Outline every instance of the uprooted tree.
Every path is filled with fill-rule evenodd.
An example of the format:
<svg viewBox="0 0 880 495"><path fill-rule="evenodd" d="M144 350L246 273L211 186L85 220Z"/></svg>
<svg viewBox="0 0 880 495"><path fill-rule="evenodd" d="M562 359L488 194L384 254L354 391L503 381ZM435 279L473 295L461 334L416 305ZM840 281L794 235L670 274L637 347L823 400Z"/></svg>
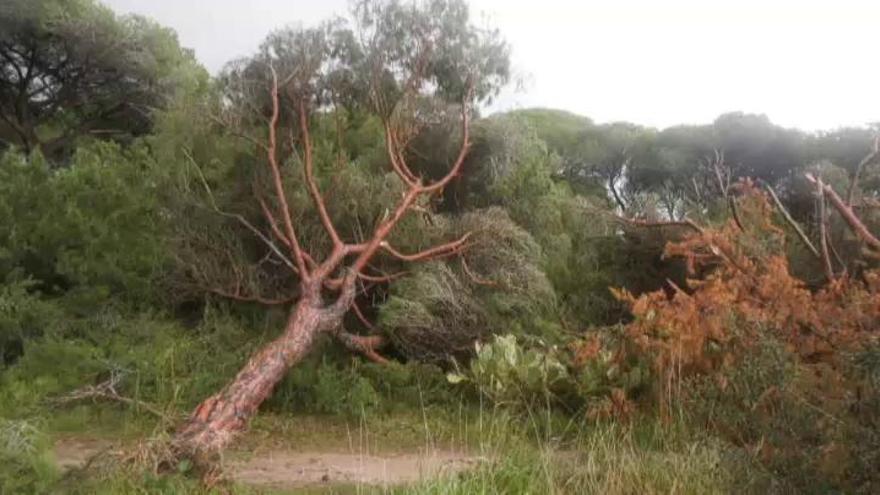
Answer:
<svg viewBox="0 0 880 495"><path fill-rule="evenodd" d="M177 431L173 446L182 455L200 454L223 449L242 430L287 371L308 353L321 334L331 334L347 347L375 360L383 360L375 351L382 337L354 335L342 329L343 318L350 311L359 312L354 302L360 284L387 282L397 275L378 272L371 265L375 258L386 257L407 263L456 256L468 248L470 233L408 254L390 244L390 234L412 210L423 210L426 197L441 192L460 172L469 148L469 124L475 103L493 95L507 79L507 50L494 32L484 31L469 25L467 7L461 1L434 0L417 4L358 2L354 9L355 29L337 21L317 29L280 31L270 36L259 55L228 70L228 86L215 121L255 148L264 158L267 175L265 196L255 185L252 198L263 218L257 223L217 207L206 180L202 180L215 212L238 221L278 260L278 270L284 270L289 293L271 300L249 291L246 283L205 288L231 299L275 304L292 303L282 335L252 355L236 376L221 391L203 401ZM316 176L316 154L312 137L314 122L341 108L357 109L382 123L386 158L401 187L397 200L360 232L344 232L335 222ZM441 101L461 114L459 150L444 176L425 179L407 164L407 144L432 115L431 106ZM293 212L290 187L284 181L288 164L301 169L301 186L322 229L323 240L304 242L302 212ZM263 131L255 131L258 122L267 122Z"/></svg>

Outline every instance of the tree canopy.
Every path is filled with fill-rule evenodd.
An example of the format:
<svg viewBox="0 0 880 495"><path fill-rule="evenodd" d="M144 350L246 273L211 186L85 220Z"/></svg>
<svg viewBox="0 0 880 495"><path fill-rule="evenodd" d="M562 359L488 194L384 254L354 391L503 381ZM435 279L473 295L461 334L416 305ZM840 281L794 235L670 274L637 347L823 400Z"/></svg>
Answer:
<svg viewBox="0 0 880 495"><path fill-rule="evenodd" d="M28 153L39 148L47 157L60 158L69 156L77 139L84 137L109 138L123 140L148 133L152 127L155 112L166 105L175 94L188 91L206 82L206 73L196 63L191 52L181 48L173 31L140 16L119 16L93 0L9 0L0 6L0 145L18 147Z"/></svg>

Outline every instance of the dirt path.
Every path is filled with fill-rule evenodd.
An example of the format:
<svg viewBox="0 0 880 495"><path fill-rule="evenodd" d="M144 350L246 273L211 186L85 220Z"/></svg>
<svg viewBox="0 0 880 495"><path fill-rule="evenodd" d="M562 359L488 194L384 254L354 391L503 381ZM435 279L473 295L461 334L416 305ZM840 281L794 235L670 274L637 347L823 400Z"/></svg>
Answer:
<svg viewBox="0 0 880 495"><path fill-rule="evenodd" d="M384 485L409 483L445 474L458 472L473 467L479 460L455 453L437 451L428 453L409 453L392 456L381 456L309 452L296 453L284 452L272 452L258 456L243 462L232 462L230 467L231 477L242 483L275 487L297 486L326 483L338 483Z"/></svg>
<svg viewBox="0 0 880 495"><path fill-rule="evenodd" d="M269 450L244 458L241 453L233 452L226 464L229 475L236 481L246 484L278 489L328 484L351 484L390 485L403 484L454 473L473 468L483 460L479 457L457 452L436 450L425 452L411 452L389 455L371 455L355 453L307 452ZM54 450L57 464L64 470L81 466L93 455L114 445L107 441L83 438L68 438L56 442Z"/></svg>

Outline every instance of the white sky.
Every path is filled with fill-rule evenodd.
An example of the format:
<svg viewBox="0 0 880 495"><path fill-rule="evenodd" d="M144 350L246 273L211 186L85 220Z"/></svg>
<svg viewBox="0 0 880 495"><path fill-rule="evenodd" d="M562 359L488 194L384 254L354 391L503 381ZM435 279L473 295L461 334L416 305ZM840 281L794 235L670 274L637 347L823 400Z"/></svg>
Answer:
<svg viewBox="0 0 880 495"><path fill-rule="evenodd" d="M476 21L499 28L512 46L514 68L524 83L521 89L511 86L491 109L497 110L538 106L566 109L603 122L621 120L660 127L683 123L706 123L727 110L765 113L778 124L812 130L880 122L880 0L470 0ZM288 24L312 25L334 15L347 13L347 0L102 0L118 12L135 12L147 15L176 30L183 45L194 49L198 58L213 73L231 58L251 54L269 30Z"/></svg>

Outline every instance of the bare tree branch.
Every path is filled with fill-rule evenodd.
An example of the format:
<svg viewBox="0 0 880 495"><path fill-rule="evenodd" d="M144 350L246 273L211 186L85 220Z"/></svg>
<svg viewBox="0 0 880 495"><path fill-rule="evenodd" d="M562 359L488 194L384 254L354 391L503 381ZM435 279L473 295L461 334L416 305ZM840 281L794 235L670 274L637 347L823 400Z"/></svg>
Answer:
<svg viewBox="0 0 880 495"><path fill-rule="evenodd" d="M379 335L363 336L350 333L346 331L340 326L332 335L347 349L353 352L359 353L375 363L382 364L388 364L389 360L377 353L377 349L381 347L385 344L385 338Z"/></svg>
<svg viewBox="0 0 880 495"><path fill-rule="evenodd" d="M825 196L830 200L832 204L839 212L851 229L856 234L872 248L875 250L880 250L880 239L874 236L854 213L850 207L846 205L839 195L835 192L831 186L826 184L821 186ZM819 181L811 174L806 174L806 179L815 185Z"/></svg>
<svg viewBox="0 0 880 495"><path fill-rule="evenodd" d="M686 218L680 221L651 221L627 218L621 216L613 215L614 218L623 223L639 227L651 228L674 227L682 227L691 229L699 233L703 233L704 231L702 227L701 227L691 220Z"/></svg>
<svg viewBox="0 0 880 495"><path fill-rule="evenodd" d="M818 223L821 251L822 255L821 259L825 276L830 283L835 279L835 277L829 253L828 246L826 228L827 221L825 197L823 193L823 184L820 177L816 179L818 209Z"/></svg>
<svg viewBox="0 0 880 495"><path fill-rule="evenodd" d="M291 250L302 282L306 282L309 278L309 272L307 268L302 248L296 235L281 177L280 169L277 159L277 132L280 110L278 91L278 80L275 68L270 66L272 77L271 97L272 101L272 114L269 125L269 142L267 154L268 162L272 173L277 199L279 203L287 237L290 241Z"/></svg>
<svg viewBox="0 0 880 495"><path fill-rule="evenodd" d="M283 253L273 242L241 215L222 211L217 204L209 185L201 169L187 150L184 150L184 154L195 168L197 171L202 184L208 194L209 200L213 210L220 215L226 217L231 218L236 220L244 226L262 241L290 268L297 274L300 273L297 267Z"/></svg>
<svg viewBox="0 0 880 495"><path fill-rule="evenodd" d="M783 205L772 186L769 184L765 184L765 186L774 203L784 218L795 231L804 244L817 259L821 259L821 255L809 238Z"/></svg>
<svg viewBox="0 0 880 495"><path fill-rule="evenodd" d="M352 310L358 319L364 326L370 330L375 330L375 325L370 322L365 316L356 301L352 304Z"/></svg>
<svg viewBox="0 0 880 495"><path fill-rule="evenodd" d="M121 395L117 390L124 377L124 373L119 370L112 370L110 378L96 385L88 385L75 390L63 396L53 399L51 402L57 405L65 405L74 402L86 400L93 400L103 399L123 403L134 407L138 409L142 409L168 422L171 418L164 412L154 405L146 402Z"/></svg>
<svg viewBox="0 0 880 495"><path fill-rule="evenodd" d="M852 207L854 197L863 168L876 158L880 153L880 135L875 137L875 138L871 152L862 159L857 165L852 177L848 188L846 204L850 207Z"/></svg>
<svg viewBox="0 0 880 495"><path fill-rule="evenodd" d="M476 284L491 287L499 287L499 283L494 281L482 278L472 272L467 263L465 256L461 256L460 259L464 273Z"/></svg>
<svg viewBox="0 0 880 495"><path fill-rule="evenodd" d="M319 190L314 175L314 168L312 147L305 101L301 99L299 103L299 120L300 130L302 134L303 150L304 173L307 186L319 215L321 221L335 248L341 248L343 244L327 211L324 199Z"/></svg>
<svg viewBox="0 0 880 495"><path fill-rule="evenodd" d="M428 260L448 256L459 253L466 244L467 241L472 234L469 232L458 239L441 245L436 246L411 254L404 254L394 248L388 243L383 241L381 247L392 256L403 261L411 262Z"/></svg>

